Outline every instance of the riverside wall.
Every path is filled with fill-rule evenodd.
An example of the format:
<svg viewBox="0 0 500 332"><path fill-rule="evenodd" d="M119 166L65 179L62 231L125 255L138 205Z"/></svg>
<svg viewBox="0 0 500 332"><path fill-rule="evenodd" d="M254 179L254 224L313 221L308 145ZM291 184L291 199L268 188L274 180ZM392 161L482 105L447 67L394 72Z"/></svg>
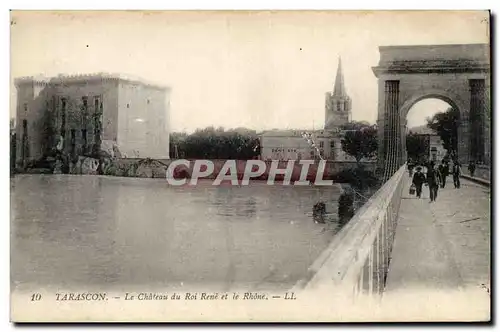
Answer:
<svg viewBox="0 0 500 332"><path fill-rule="evenodd" d="M163 160L136 159L128 158L126 159L114 159L106 162L102 172L106 175L156 178L165 178L167 168L175 159ZM341 172L355 169L359 166L354 162L349 162L327 161L323 175L323 179L334 179ZM193 172L195 160L189 160L189 167L182 165L176 167L174 173L174 177L179 178L183 177L190 178ZM222 169L227 160L214 159L216 160L210 160L214 165L214 171L209 175L199 179L215 179ZM235 160L238 180L242 178L247 164L247 160ZM295 181L299 179L303 166L298 161L294 161L291 181ZM317 161L308 168L307 179L314 182L318 170L319 162ZM372 162L362 162L360 164L365 171L375 172L376 163ZM266 170L261 176L256 179L267 180L271 167L271 161L265 161L266 166ZM287 167L287 161L280 161L278 168L283 169ZM278 180L284 177L278 174L275 178ZM206 166L202 166L201 171L206 170Z"/></svg>

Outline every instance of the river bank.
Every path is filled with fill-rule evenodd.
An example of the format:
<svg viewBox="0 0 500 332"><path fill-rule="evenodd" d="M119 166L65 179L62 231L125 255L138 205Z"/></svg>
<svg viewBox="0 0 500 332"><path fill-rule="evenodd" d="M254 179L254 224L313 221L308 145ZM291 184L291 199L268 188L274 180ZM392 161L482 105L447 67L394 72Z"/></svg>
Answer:
<svg viewBox="0 0 500 332"><path fill-rule="evenodd" d="M116 177L166 179L168 167L176 160L132 159L105 158L101 160L93 158L80 156L76 161L64 167L60 161L55 161L39 164L46 167L33 168L20 172L31 174L62 174L85 175L102 175ZM378 190L379 184L372 171L372 164L362 164L327 161L324 165L324 169L320 169L318 161L308 166L306 178L313 186L318 176L322 180L329 180L339 185L342 191L342 203L348 205L334 211L327 211L336 213L343 209L346 214L345 219L347 220L366 203L369 198ZM177 165L172 173L172 178L191 180L196 160L183 160L189 165ZM227 160L204 161L213 163L213 171L204 176L200 176L199 180L214 180L223 171L227 174L228 168L224 168ZM236 170L236 177L241 185L247 164L253 161L237 160L232 162L234 167L231 171ZM291 177L291 185L300 179L304 166L298 161L294 161ZM272 161L265 161L266 170L259 176L250 178L252 182L263 182L268 180ZM283 184L284 174L277 174L275 178L277 186ZM285 161L281 161L277 165L279 169L284 169L289 164ZM206 172L206 166L202 165L198 171ZM187 181L188 186L191 181Z"/></svg>
<svg viewBox="0 0 500 332"><path fill-rule="evenodd" d="M242 178L244 173L249 171L256 172L256 163L262 163L265 169L259 177L252 176L252 179L268 180L272 166L282 169L292 166L291 181L298 181L305 173L308 181L315 180L318 175L323 179L342 183L348 181L349 174L361 170L366 173L373 173L375 169L375 163L362 163L330 161L322 161L322 165L318 160L309 165L302 164L305 161L271 161L249 160L228 160L224 159L206 160L179 160L171 159L167 160L122 158L104 158L100 160L95 158L80 156L74 162L68 161L66 165L55 159L37 163L23 170L18 169L16 173L77 174L105 175L127 177L165 178L168 167L173 163L185 163L175 166L172 176L176 178L191 178L198 162L202 164L197 170L203 172L207 171L207 165L202 163L210 163L213 167L213 171L198 177L202 179L215 179L221 171L237 173L238 180ZM276 179L282 178L284 174L277 174ZM247 169L248 163L252 163Z"/></svg>

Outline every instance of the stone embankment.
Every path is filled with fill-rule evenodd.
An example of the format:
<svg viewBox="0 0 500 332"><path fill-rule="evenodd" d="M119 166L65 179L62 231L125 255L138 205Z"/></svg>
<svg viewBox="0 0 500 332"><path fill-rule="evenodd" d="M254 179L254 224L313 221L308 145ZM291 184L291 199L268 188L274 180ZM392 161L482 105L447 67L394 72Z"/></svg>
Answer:
<svg viewBox="0 0 500 332"><path fill-rule="evenodd" d="M153 178L165 178L167 169L174 160L137 159L127 158L109 158L103 159L101 166L101 170L99 170L99 160L94 158L79 156L77 162L70 165L69 170L69 174L100 174L112 176ZM323 179L346 183L350 182L349 177L359 177L359 175L352 176L358 166L355 162L335 162L327 161L323 174ZM175 168L173 175L176 178L191 178L193 171L195 160L189 160L189 167L185 165L180 165ZM200 179L215 179L222 169L227 160L211 160L214 166L214 172ZM247 164L247 160L236 160L235 165L238 179L242 179ZM297 160L293 166L291 181L297 181L300 177L303 166ZM317 162L309 166L306 179L310 181L314 181L318 173L318 164ZM266 170L257 180L265 180L268 178L271 166L271 161L265 161L266 165ZM362 163L363 172L372 173L375 165L372 163ZM279 170L287 167L287 161L281 161L278 166ZM276 180L283 180L283 175L277 173ZM61 168L56 165L55 172L60 173ZM201 171L205 171L207 166L201 165Z"/></svg>

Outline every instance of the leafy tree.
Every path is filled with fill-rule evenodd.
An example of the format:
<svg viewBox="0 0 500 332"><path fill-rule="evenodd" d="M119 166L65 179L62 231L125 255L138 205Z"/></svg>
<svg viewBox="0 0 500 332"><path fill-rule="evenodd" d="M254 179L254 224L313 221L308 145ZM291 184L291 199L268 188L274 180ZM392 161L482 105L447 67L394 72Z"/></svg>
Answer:
<svg viewBox="0 0 500 332"><path fill-rule="evenodd" d="M459 111L455 109L450 107L444 112L439 113L435 114L432 118L427 118L427 127L437 132L443 142L443 146L448 152L457 151L458 141Z"/></svg>
<svg viewBox="0 0 500 332"><path fill-rule="evenodd" d="M364 121L352 121L350 122L349 122L340 126L340 129L343 130L358 130L367 127L371 126L370 125L368 122Z"/></svg>
<svg viewBox="0 0 500 332"><path fill-rule="evenodd" d="M175 157L174 143L178 148L179 157L198 159L238 159L243 160L252 159L260 154L260 141L255 131L244 128L231 129L226 131L222 128L207 127L203 129L198 129L193 133L189 135L182 133L173 133L171 136L171 156Z"/></svg>
<svg viewBox="0 0 500 332"><path fill-rule="evenodd" d="M341 141L343 151L355 158L358 165L362 158L371 158L375 156L377 151L378 146L377 141L377 131L375 126L371 126L363 125L361 128L361 125L358 129L352 130L347 130L344 135L344 137Z"/></svg>
<svg viewBox="0 0 500 332"><path fill-rule="evenodd" d="M420 135L410 132L406 137L406 146L408 157L414 160L420 160L428 155L429 147L429 143L428 136L424 135Z"/></svg>

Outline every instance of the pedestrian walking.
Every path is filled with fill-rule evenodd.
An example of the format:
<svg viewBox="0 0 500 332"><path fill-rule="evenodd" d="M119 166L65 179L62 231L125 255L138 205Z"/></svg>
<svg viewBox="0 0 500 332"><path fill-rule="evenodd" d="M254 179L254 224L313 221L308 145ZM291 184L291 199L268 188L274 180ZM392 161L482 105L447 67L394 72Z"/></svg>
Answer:
<svg viewBox="0 0 500 332"><path fill-rule="evenodd" d="M430 162L427 172L427 176L426 177L430 192L430 202L435 202L437 198L440 181L441 176L439 171L435 165L434 162Z"/></svg>
<svg viewBox="0 0 500 332"><path fill-rule="evenodd" d="M445 188L446 183L446 179L449 174L449 167L445 160L443 159L438 169L440 173L441 177L440 182L441 180L441 188Z"/></svg>
<svg viewBox="0 0 500 332"><path fill-rule="evenodd" d="M415 166L412 160L410 158L407 163L408 173L409 171L409 176L412 177L413 173L414 166Z"/></svg>
<svg viewBox="0 0 500 332"><path fill-rule="evenodd" d="M476 167L475 161L470 161L468 168L471 177L474 177L474 175Z"/></svg>
<svg viewBox="0 0 500 332"><path fill-rule="evenodd" d="M456 189L459 189L460 187L460 177L462 173L461 172L461 168L459 163L458 160L455 160L452 168L452 172L454 185Z"/></svg>
<svg viewBox="0 0 500 332"><path fill-rule="evenodd" d="M417 198L421 198L422 188L422 187L426 180L425 176L422 172L422 168L417 166L415 174L413 176L412 183L415 187L416 191L416 194Z"/></svg>

